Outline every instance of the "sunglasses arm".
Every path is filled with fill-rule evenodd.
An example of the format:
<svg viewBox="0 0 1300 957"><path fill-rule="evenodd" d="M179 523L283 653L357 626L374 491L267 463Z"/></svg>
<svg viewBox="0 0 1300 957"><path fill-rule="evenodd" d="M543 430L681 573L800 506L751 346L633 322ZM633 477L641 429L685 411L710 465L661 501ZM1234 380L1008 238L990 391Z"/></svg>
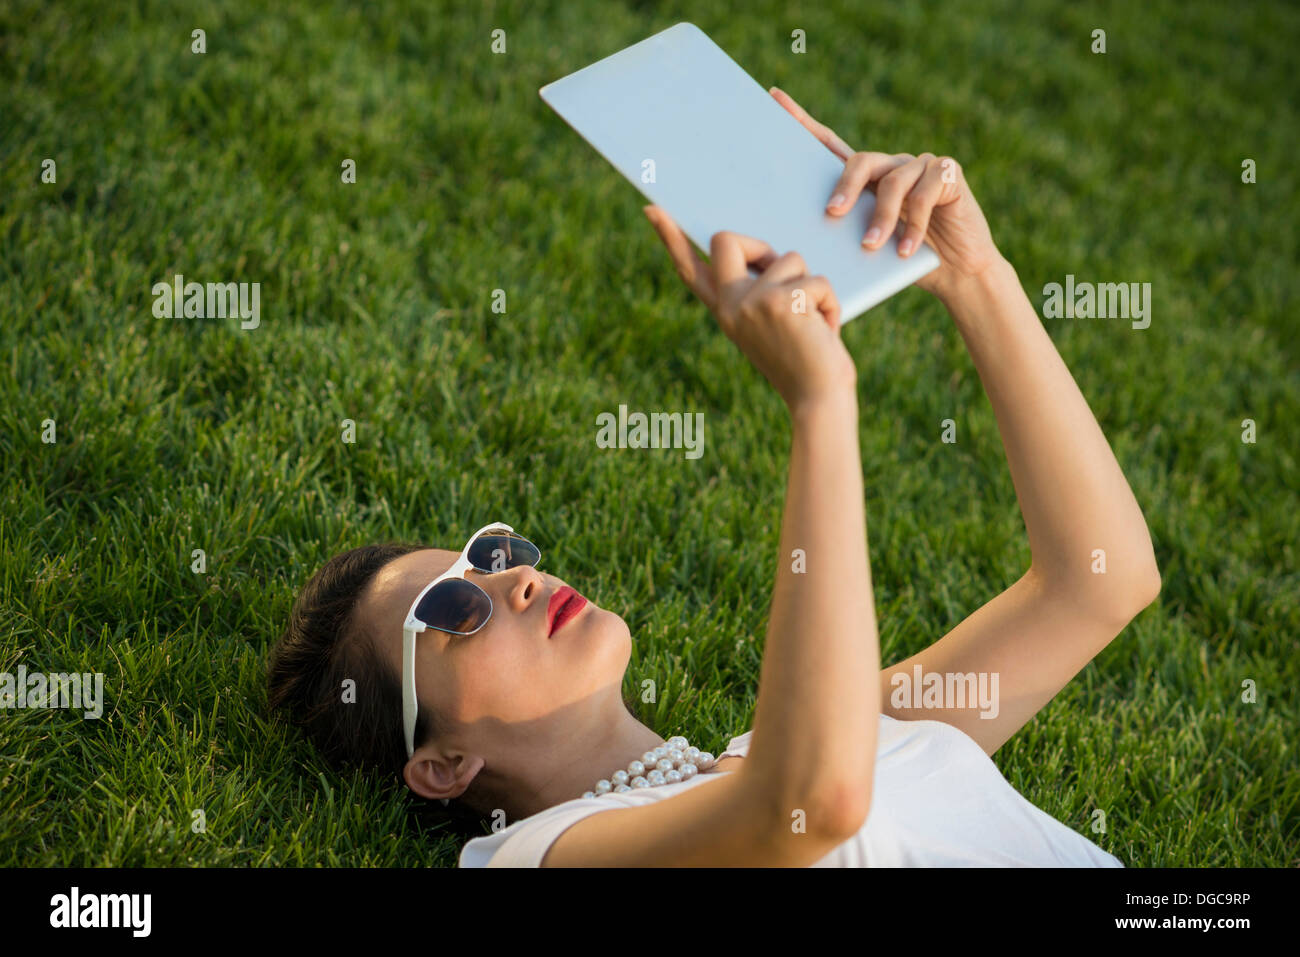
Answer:
<svg viewBox="0 0 1300 957"><path fill-rule="evenodd" d="M403 667L402 689L404 734L408 758L413 756L417 706L415 682L415 647L417 634L425 629L409 621L404 626L402 655ZM477 538L489 530L502 529L509 532L514 532L512 527L499 522L484 526L473 534L451 569L432 583L430 588L441 580L461 574L471 566L467 556L470 547ZM449 800L444 798L440 801L445 806L449 804Z"/></svg>
<svg viewBox="0 0 1300 957"><path fill-rule="evenodd" d="M403 655L403 713L405 740L408 758L414 755L414 735L417 711L414 676L416 627L408 623L404 628L402 655Z"/></svg>
<svg viewBox="0 0 1300 957"><path fill-rule="evenodd" d="M413 757L414 747L414 736L417 714L417 707L414 677L415 649L416 638L418 633L413 625L408 624L404 629L403 644L403 715L405 739L408 757ZM440 801L443 806L449 805L449 799L443 798Z"/></svg>

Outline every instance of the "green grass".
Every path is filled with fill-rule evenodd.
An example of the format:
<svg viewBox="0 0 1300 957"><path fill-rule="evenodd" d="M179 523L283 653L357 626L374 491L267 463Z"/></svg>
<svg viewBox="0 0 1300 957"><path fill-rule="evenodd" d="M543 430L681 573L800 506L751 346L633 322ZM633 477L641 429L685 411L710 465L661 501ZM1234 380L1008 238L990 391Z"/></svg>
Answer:
<svg viewBox="0 0 1300 957"><path fill-rule="evenodd" d="M1286 4L1008 2L958 7L887 3L700 5L635 3L363 4L143 4L110 16L96 4L20 1L0 6L0 471L0 671L104 671L108 704L99 722L51 711L0 711L0 865L454 865L459 840L407 813L406 799L380 780L329 773L300 738L264 718L264 661L298 587L329 555L364 542L398 539L455 547L481 522L502 517L540 543L546 567L626 617L636 641L625 690L655 679L661 695L638 716L662 735L681 733L715 752L751 722L779 530L789 436L779 401L678 281L630 186L537 98L541 85L685 18L697 23L764 85L781 85L856 147L948 153L961 159L1000 244L1032 295L1062 278L1153 283L1152 326L1135 332L1122 320L1045 320L1143 504L1164 578L1162 596L994 758L1024 796L1133 866L1299 864L1297 479L1296 74L1300 13ZM844 329L858 368L870 546L885 663L929 645L1024 571L1029 553L992 413L957 334L937 301L912 288ZM618 407L704 412L706 452L597 450L595 417ZM150 286L179 272L194 280L262 282L262 323L153 317ZM507 30L508 54L489 53L489 32ZM343 158L357 160L357 185L339 183ZM789 52L792 29L807 30L809 53ZM946 417L958 422L958 445L938 442ZM1107 29L1107 54L1088 52L1095 27ZM190 53L192 28L207 30L207 54ZM207 550L207 574L189 571L191 549ZM1258 443L1242 444L1241 419L1258 422ZM45 157L57 160L57 184L39 182ZM339 441L342 419L357 421L356 445ZM1257 160L1258 184L1240 182L1245 157ZM44 419L57 420L57 445L39 441ZM1106 810L1107 833L1088 830L1094 808ZM1258 684L1258 703L1240 702L1243 680ZM492 313L492 290L505 289L508 313ZM208 830L191 833L191 810L202 808Z"/></svg>

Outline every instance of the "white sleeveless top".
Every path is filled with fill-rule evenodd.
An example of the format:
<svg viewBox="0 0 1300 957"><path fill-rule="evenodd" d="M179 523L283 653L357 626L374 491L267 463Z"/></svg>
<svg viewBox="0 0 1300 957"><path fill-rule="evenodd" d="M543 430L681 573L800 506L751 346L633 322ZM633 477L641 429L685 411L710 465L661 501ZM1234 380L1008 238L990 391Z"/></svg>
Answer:
<svg viewBox="0 0 1300 957"><path fill-rule="evenodd" d="M870 814L861 829L812 867L1124 867L1118 859L1030 803L1007 782L989 756L966 733L948 723L932 720L903 721L881 714ZM687 788L707 785L726 771L698 775L687 781L591 798L569 800L514 823L493 834L469 840L460 854L459 867L538 867L552 843L571 825L592 814L618 807L636 807L677 795ZM748 753L753 730L733 739L719 758Z"/></svg>

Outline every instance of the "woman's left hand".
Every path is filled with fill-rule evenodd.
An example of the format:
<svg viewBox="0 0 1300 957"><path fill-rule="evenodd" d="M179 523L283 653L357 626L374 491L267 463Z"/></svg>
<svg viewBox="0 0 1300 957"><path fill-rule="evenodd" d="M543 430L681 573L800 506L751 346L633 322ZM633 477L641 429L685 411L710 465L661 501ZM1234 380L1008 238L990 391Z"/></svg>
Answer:
<svg viewBox="0 0 1300 957"><path fill-rule="evenodd" d="M853 151L836 133L810 116L799 104L775 86L770 94L845 164L844 172L829 198L827 213L842 216L854 207L864 187L873 189L877 203L862 244L874 252L890 237L901 219L907 225L898 247L901 257L912 256L923 240L928 240L940 256L942 266L915 282L918 287L942 297L960 281L976 277L1001 258L983 214L956 160L926 152L919 155Z"/></svg>

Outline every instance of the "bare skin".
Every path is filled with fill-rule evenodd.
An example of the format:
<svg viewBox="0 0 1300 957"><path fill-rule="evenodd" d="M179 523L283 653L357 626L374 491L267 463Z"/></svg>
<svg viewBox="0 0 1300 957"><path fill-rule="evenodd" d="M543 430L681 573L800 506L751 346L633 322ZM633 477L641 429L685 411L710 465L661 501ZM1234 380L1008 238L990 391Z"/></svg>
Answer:
<svg viewBox="0 0 1300 957"><path fill-rule="evenodd" d="M591 601L577 616L548 637L547 602L564 581L525 565L489 575L471 570L468 576L488 593L493 603L493 616L478 633L460 637L429 628L416 642L416 690L421 703L433 702L448 725L440 739L418 745L404 772L408 787L425 798L457 798L474 782L474 793L465 800L484 814L502 808L513 821L590 791L597 780L665 741L628 712L621 696L621 683L631 655L631 637L625 621ZM437 548L408 553L381 570L359 601L358 622L374 636L395 674L400 675L402 621L419 590L452 565L458 553Z"/></svg>
<svg viewBox="0 0 1300 957"><path fill-rule="evenodd" d="M837 549L850 560L831 577L807 576L796 584L780 570L772 602L772 626L782 634L808 629L804 645L768 637L750 763L759 751L800 755L793 741L818 744L814 763L833 762L868 804L876 729L857 712L946 721L967 733L990 755L1040 710L1159 593L1160 580L1144 518L1100 428L992 236L959 165L947 157L855 151L775 87L772 96L846 164L827 214L846 213L864 188L875 191L878 205L863 244L878 249L900 221L907 223L899 255L912 255L922 238L935 246L943 265L916 284L944 302L971 355L997 419L1029 541L1032 561L1023 576L922 652L888 669L879 668L859 469L840 466L857 458L856 369L839 336L839 307L823 277L808 276L797 253L778 254L759 239L719 232L707 264L662 209L646 208L681 277L715 315L721 328L782 396L791 412L794 440L782 546L815 544L809 554ZM592 604L552 637L547 635L546 602L561 580L526 566L493 575L468 573L494 600L493 620L474 636L456 637L430 629L417 642L417 691L422 702L434 702L450 724L438 740L421 743L404 771L409 788L427 798L465 796L482 813L501 807L512 821L581 795L598 780L664 740L628 713L620 694L632 644L625 621ZM402 619L418 591L455 560L453 551L427 550L406 555L386 568L362 597L359 614L398 675ZM908 709L889 703L894 677L919 663L926 672L993 672L999 674L1001 706L996 720L983 719L976 708ZM797 319L788 315L791 285L806 290L814 311ZM1108 574L1092 573L1096 549L1106 551ZM718 771L735 770L744 758L719 761ZM747 276L747 263L766 270L760 281ZM879 695L860 691L878 681ZM793 765L808 781L816 773Z"/></svg>
<svg viewBox="0 0 1300 957"><path fill-rule="evenodd" d="M915 283L943 301L966 345L995 412L1029 540L1032 563L1023 576L925 650L879 673L882 713L901 719L946 721L967 733L990 755L1026 724L1159 593L1161 581L1143 514L1099 426L1021 286L1013 267L1002 257L959 164L950 157L853 151L835 132L813 118L788 95L773 86L772 96L846 165L828 200L827 214L840 216L852 208L864 189L873 189L878 202L862 244L876 250L902 221L906 224L898 255L912 255L923 238L939 252L942 266ZM995 719L983 718L976 707L925 709L893 706L890 699L896 675L910 674L918 663L925 673L991 673L1000 676L1000 711ZM719 288L714 273L664 211L652 206L646 212L668 248L679 274L706 304L718 302ZM1094 573L1098 549L1106 554L1106 574Z"/></svg>

